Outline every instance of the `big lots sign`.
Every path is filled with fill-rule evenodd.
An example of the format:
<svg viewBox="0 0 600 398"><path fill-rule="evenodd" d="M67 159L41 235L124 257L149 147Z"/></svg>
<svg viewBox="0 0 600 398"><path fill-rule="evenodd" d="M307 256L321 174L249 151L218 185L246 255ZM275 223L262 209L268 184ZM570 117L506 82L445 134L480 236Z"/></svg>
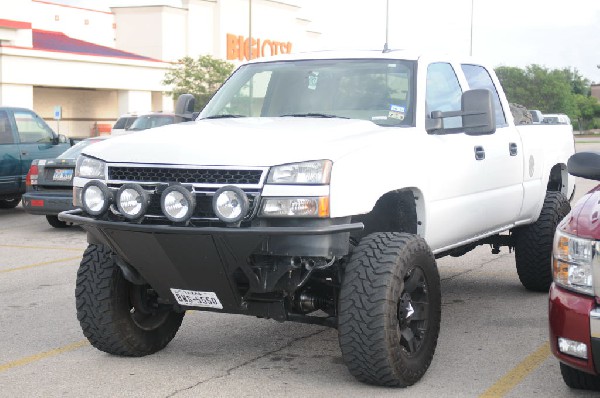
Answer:
<svg viewBox="0 0 600 398"><path fill-rule="evenodd" d="M271 40L264 40L257 38L249 38L232 34L227 34L227 60L247 60L270 55L285 54L291 53L292 46L292 42L282 42ZM250 57L250 45L252 48L252 52Z"/></svg>

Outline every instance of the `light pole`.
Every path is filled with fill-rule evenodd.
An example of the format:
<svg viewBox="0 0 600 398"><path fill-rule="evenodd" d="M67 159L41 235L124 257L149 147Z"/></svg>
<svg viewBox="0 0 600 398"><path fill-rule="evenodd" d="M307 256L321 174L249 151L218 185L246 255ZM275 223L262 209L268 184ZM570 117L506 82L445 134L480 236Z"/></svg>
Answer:
<svg viewBox="0 0 600 398"><path fill-rule="evenodd" d="M252 0L249 0L249 26L248 45L249 52L248 56L248 60L252 60Z"/></svg>
<svg viewBox="0 0 600 398"><path fill-rule="evenodd" d="M470 31L470 50L469 55L472 56L473 54L473 29L474 9L474 0L471 0L471 12Z"/></svg>

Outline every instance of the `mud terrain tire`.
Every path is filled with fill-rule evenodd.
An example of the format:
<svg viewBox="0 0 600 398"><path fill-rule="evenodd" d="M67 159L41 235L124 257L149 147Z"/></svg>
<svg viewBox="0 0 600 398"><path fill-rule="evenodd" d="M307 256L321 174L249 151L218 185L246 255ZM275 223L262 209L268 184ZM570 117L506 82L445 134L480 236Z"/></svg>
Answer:
<svg viewBox="0 0 600 398"><path fill-rule="evenodd" d="M343 358L351 374L362 382L381 386L404 387L414 384L424 375L432 360L436 346L440 327L441 309L440 280L434 256L425 241L416 235L392 232L384 233L379 232L366 235L354 250L344 273L339 302L339 341Z"/></svg>
<svg viewBox="0 0 600 398"><path fill-rule="evenodd" d="M114 355L139 357L154 353L162 349L173 339L181 324L185 312L179 313L157 305L154 291L147 285L134 285L125 279L121 270L115 261L114 255L110 249L103 245L90 244L84 253L78 272L75 291L76 297L77 316L84 334L95 348Z"/></svg>

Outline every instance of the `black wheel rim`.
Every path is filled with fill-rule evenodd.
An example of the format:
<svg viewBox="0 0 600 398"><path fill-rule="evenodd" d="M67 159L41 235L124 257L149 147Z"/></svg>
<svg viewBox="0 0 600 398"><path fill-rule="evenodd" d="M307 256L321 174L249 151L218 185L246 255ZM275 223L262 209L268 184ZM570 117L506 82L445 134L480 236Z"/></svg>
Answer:
<svg viewBox="0 0 600 398"><path fill-rule="evenodd" d="M155 330L165 323L170 312L170 310L160 306L157 301L158 297L157 293L148 285L141 286L128 283L129 287L129 311L131 318L136 325L140 328L147 331Z"/></svg>
<svg viewBox="0 0 600 398"><path fill-rule="evenodd" d="M415 355L420 349L424 343L429 321L429 297L427 280L422 269L417 266L407 273L404 279L404 286L399 298L397 311L399 332L400 336L400 345L404 352L409 356Z"/></svg>

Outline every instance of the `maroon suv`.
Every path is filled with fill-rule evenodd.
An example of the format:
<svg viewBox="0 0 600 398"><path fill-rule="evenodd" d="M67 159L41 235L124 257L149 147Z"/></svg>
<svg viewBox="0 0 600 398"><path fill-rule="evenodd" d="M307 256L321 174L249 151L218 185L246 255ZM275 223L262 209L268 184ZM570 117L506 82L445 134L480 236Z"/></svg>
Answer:
<svg viewBox="0 0 600 398"><path fill-rule="evenodd" d="M549 307L550 341L552 352L560 361L561 373L566 384L572 388L600 390L600 184L580 199L557 228L554 240L552 264L554 282L550 288ZM576 176L600 181L600 153L582 152L572 156L568 163L569 173Z"/></svg>

